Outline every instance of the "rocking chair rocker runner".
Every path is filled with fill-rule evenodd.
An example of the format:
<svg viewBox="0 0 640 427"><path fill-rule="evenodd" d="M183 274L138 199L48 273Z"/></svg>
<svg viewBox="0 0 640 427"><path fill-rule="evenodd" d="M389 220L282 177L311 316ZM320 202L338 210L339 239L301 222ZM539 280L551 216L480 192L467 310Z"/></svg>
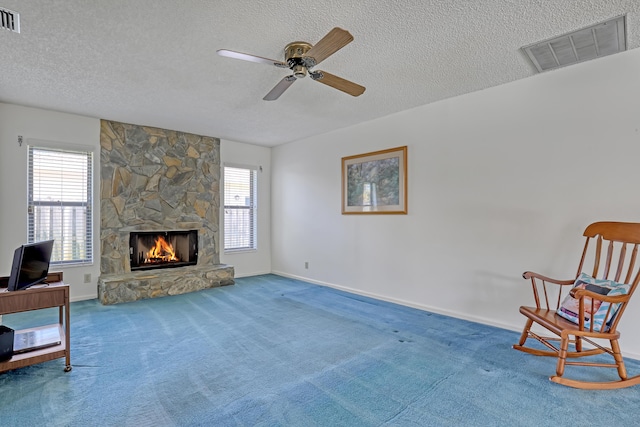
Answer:
<svg viewBox="0 0 640 427"><path fill-rule="evenodd" d="M597 222L588 226L584 233L586 240L575 280L556 280L531 272L524 272L523 277L531 280L536 307L521 306L519 310L527 319L523 332L517 345L513 345L514 349L536 355L557 357L556 376L549 377L551 381L571 387L586 389L611 389L627 387L640 384L640 375L628 378L618 341L620 334L617 330L618 324L640 280L640 267L637 262L638 249L640 245L640 223ZM575 380L563 377L566 365L572 365L616 368L620 379L608 382ZM614 363L587 362L580 358L604 353L611 355ZM531 330L535 323L555 335L547 338ZM525 342L531 338L541 342L548 350L525 346ZM590 348L584 350L583 342L590 344ZM583 272L592 270L590 275Z"/></svg>

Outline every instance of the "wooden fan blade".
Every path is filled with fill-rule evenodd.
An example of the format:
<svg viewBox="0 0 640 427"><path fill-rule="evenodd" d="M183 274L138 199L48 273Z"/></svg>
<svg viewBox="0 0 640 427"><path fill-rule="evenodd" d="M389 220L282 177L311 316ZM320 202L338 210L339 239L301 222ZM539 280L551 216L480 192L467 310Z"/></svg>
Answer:
<svg viewBox="0 0 640 427"><path fill-rule="evenodd" d="M266 58L244 53L223 49L219 49L221 50L217 50L218 55L231 58L270 65L272 65L283 68L288 68L287 64L281 61Z"/></svg>
<svg viewBox="0 0 640 427"><path fill-rule="evenodd" d="M304 56L305 58L309 57L314 59L315 63L311 66L317 65L325 59L349 43L355 38L347 31L337 27L335 27L307 52Z"/></svg>
<svg viewBox="0 0 640 427"><path fill-rule="evenodd" d="M284 77L262 100L268 101L272 101L278 99L297 79L292 75Z"/></svg>
<svg viewBox="0 0 640 427"><path fill-rule="evenodd" d="M334 88L344 92L355 97L361 95L366 89L366 88L353 82L323 71L316 71L310 74L311 78L314 80Z"/></svg>

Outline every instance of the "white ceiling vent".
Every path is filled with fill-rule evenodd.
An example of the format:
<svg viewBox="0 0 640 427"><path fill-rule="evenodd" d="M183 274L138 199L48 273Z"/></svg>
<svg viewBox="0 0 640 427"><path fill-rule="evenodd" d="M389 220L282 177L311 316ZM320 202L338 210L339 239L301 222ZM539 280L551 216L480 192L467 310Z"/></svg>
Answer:
<svg viewBox="0 0 640 427"><path fill-rule="evenodd" d="M531 45L522 48L539 72L546 71L620 52L626 51L626 15L619 17L561 36Z"/></svg>
<svg viewBox="0 0 640 427"><path fill-rule="evenodd" d="M0 18L1 28L9 30L20 34L20 27L19 14L15 12L0 7Z"/></svg>

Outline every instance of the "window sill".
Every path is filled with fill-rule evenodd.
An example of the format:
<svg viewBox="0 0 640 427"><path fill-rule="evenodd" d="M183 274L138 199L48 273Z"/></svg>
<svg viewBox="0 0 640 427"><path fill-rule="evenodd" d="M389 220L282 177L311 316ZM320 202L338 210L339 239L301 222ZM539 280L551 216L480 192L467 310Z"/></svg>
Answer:
<svg viewBox="0 0 640 427"><path fill-rule="evenodd" d="M233 250L225 250L224 253L223 251L224 255L243 254L246 253L257 252L257 249L235 249Z"/></svg>
<svg viewBox="0 0 640 427"><path fill-rule="evenodd" d="M68 268L73 268L92 267L94 264L94 262L84 262L86 263L78 262L71 262L55 263L51 262L49 270L55 269Z"/></svg>

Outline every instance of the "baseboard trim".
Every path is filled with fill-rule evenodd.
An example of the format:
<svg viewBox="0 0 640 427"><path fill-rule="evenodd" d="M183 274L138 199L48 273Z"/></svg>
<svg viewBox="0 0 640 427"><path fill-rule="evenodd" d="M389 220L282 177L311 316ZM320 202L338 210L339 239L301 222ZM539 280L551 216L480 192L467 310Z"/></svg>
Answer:
<svg viewBox="0 0 640 427"><path fill-rule="evenodd" d="M272 274L304 281L336 289L355 294L414 308L421 310L456 318L497 327L517 332L521 332L521 328L516 327L503 323L494 321L483 317L471 316L454 311L417 303L401 299L386 296L374 293L363 291L349 287L299 276L277 271L272 271Z"/></svg>
<svg viewBox="0 0 640 427"><path fill-rule="evenodd" d="M278 271L272 271L271 274L303 281L335 289L354 294L372 298L405 306L421 310L482 324L521 333L523 325L517 326L495 321L484 317L470 315L454 311L417 303L396 298L389 297L344 286ZM631 359L640 360L640 354L632 353L623 351L623 356Z"/></svg>
<svg viewBox="0 0 640 427"><path fill-rule="evenodd" d="M77 302L87 300L96 299L98 298L97 293L93 295L90 295L70 297L70 302Z"/></svg>
<svg viewBox="0 0 640 427"><path fill-rule="evenodd" d="M260 271L256 272L247 273L239 274L235 274L235 278L249 277L261 275L272 274L272 272L270 271Z"/></svg>

